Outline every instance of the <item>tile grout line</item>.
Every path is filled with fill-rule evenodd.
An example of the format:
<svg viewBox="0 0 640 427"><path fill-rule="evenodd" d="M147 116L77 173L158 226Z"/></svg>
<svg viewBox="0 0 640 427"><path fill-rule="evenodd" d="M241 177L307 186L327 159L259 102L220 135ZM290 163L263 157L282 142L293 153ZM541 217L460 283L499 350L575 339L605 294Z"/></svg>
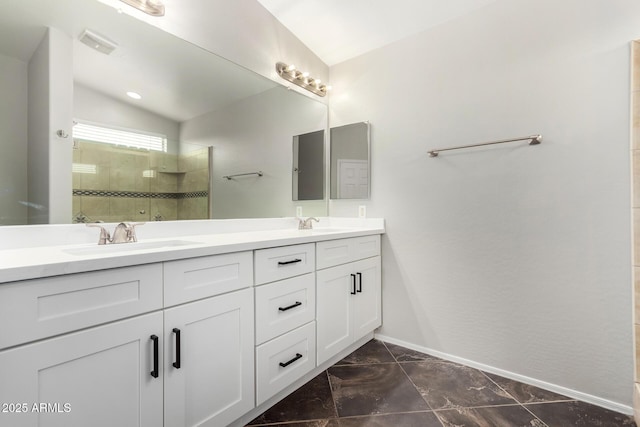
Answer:
<svg viewBox="0 0 640 427"><path fill-rule="evenodd" d="M531 414L534 418L541 422L544 426L548 427L547 423L546 423L535 414L531 411L521 402L514 396L501 386L484 372L485 371L479 370L485 377L499 388L502 390L516 402L526 411Z"/></svg>
<svg viewBox="0 0 640 427"><path fill-rule="evenodd" d="M329 368L325 369L325 373L327 376L327 380L330 388L331 398L334 408L336 419L340 419L340 415L338 412L336 401L334 394L333 388L330 375L329 374Z"/></svg>
<svg viewBox="0 0 640 427"><path fill-rule="evenodd" d="M440 424L444 427L444 423L442 420L434 410L410 377L406 372L401 363L399 363L396 357L389 349L384 341L380 341L384 346L385 348L393 358L398 366L407 378L417 392L420 396L427 406L436 417Z"/></svg>

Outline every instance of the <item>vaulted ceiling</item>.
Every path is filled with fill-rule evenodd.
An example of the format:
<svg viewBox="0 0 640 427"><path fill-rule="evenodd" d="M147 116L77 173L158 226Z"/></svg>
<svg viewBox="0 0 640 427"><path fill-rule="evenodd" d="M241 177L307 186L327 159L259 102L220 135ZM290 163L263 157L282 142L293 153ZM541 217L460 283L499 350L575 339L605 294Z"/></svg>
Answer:
<svg viewBox="0 0 640 427"><path fill-rule="evenodd" d="M304 0L257 0L328 65L333 65L438 25L491 3L497 0Z"/></svg>

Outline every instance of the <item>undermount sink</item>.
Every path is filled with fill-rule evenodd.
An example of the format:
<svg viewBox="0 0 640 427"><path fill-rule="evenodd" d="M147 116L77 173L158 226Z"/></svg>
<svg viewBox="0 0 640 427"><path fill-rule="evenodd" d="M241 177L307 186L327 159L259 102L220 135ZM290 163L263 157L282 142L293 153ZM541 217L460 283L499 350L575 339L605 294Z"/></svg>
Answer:
<svg viewBox="0 0 640 427"><path fill-rule="evenodd" d="M166 241L144 242L125 243L101 245L97 245L88 247L65 249L61 250L68 254L81 256L84 255L91 255L108 254L131 251L150 249L167 248L198 244L199 242L180 240L168 240Z"/></svg>

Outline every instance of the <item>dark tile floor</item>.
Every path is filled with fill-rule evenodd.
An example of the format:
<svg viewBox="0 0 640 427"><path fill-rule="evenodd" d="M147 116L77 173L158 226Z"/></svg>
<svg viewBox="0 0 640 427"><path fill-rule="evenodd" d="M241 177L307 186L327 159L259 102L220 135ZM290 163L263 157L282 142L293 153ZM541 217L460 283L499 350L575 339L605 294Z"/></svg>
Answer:
<svg viewBox="0 0 640 427"><path fill-rule="evenodd" d="M324 427L465 427L476 426L497 427L636 426L631 417L582 402L532 386L380 341L373 340L319 375L252 421L249 426Z"/></svg>

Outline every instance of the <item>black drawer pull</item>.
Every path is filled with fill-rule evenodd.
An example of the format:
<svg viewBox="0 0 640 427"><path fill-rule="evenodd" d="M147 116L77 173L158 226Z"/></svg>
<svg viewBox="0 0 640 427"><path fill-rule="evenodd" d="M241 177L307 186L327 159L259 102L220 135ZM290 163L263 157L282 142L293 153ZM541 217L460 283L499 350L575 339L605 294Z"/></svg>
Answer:
<svg viewBox="0 0 640 427"><path fill-rule="evenodd" d="M293 259L295 260L285 261L279 261L278 264L279 266L284 265L292 264L302 262L302 259Z"/></svg>
<svg viewBox="0 0 640 427"><path fill-rule="evenodd" d="M357 292L360 293L362 292L362 273L358 272L359 273L356 273L358 277L358 287Z"/></svg>
<svg viewBox="0 0 640 427"><path fill-rule="evenodd" d="M158 336L154 335L151 335L150 338L153 342L153 369L150 373L152 377L157 378L158 378L159 375L158 370L159 359L158 361L159 356L158 341Z"/></svg>
<svg viewBox="0 0 640 427"><path fill-rule="evenodd" d="M176 328L173 328L172 331L176 336L176 361L171 364L177 369L181 369L181 333L180 329Z"/></svg>
<svg viewBox="0 0 640 427"><path fill-rule="evenodd" d="M292 359L286 362L281 362L278 364L282 367L286 367L291 364L303 357L301 354L297 353L296 352L296 356Z"/></svg>
<svg viewBox="0 0 640 427"><path fill-rule="evenodd" d="M352 295L356 295L356 276L355 274L351 274L352 282L352 291L349 293Z"/></svg>
<svg viewBox="0 0 640 427"><path fill-rule="evenodd" d="M279 311L283 311L283 312L299 306L302 305L302 302L296 301L295 303L289 306L285 307L279 307Z"/></svg>

